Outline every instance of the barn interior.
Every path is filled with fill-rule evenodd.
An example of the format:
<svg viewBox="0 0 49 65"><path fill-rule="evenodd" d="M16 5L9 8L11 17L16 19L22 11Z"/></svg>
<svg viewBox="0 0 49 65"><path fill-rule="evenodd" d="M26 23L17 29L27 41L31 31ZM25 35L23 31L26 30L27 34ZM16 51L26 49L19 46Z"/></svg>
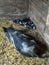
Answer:
<svg viewBox="0 0 49 65"><path fill-rule="evenodd" d="M44 64L48 65L49 63L49 58L48 57L44 58L32 57L27 57L22 55L17 51L16 51L15 47L11 44L10 43L4 32L2 27L7 27L12 26L17 29L25 31L25 33L36 38L38 40L45 44L47 44L48 49L49 47L49 0L39 0L41 1L37 0L7 0L3 1L5 0L0 0L0 64L3 65L46 65ZM33 21L36 26L37 29L35 30L31 29L27 29L24 27L20 25L13 22L11 21L14 19L16 19L20 18L18 19L28 18L28 17Z"/></svg>

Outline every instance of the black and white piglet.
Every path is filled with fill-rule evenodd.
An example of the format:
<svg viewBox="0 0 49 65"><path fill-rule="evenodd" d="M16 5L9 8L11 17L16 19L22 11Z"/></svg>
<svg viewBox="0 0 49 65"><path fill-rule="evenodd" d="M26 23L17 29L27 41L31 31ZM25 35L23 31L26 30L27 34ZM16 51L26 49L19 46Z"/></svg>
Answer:
<svg viewBox="0 0 49 65"><path fill-rule="evenodd" d="M32 23L34 22L29 19L31 18L25 18L21 20L19 19L14 19L13 22L20 24L20 25L25 27L28 28L36 29L36 27L34 23Z"/></svg>
<svg viewBox="0 0 49 65"><path fill-rule="evenodd" d="M6 34L8 38L15 46L18 51L22 54L27 56L38 57L36 56L41 57L42 57L42 56L46 51L46 47L47 49L46 45L43 44L38 42L34 39L31 39L31 37L25 34L20 30L16 30L12 27L8 27L10 28L3 28L5 33L6 33Z"/></svg>

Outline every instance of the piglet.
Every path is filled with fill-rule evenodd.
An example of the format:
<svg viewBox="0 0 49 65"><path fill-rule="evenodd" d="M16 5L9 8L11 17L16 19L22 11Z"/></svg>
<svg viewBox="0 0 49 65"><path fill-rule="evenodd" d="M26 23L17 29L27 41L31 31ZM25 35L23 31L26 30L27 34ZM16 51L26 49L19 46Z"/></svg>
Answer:
<svg viewBox="0 0 49 65"><path fill-rule="evenodd" d="M13 43L15 47L17 50L18 51L22 54L26 56L33 57L42 57L43 54L46 53L47 49L47 46L44 44L37 41L33 38L32 38L29 36L25 34L24 33L23 31L19 30L17 30L12 27L7 28L3 27L4 31L6 34L6 35L11 43Z"/></svg>

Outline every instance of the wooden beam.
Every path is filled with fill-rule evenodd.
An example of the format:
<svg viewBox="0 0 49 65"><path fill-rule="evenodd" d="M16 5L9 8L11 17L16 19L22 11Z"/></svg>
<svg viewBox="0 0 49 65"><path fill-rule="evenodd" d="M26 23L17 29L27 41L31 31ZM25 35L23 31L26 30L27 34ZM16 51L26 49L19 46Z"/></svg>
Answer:
<svg viewBox="0 0 49 65"><path fill-rule="evenodd" d="M47 17L46 26L47 27L49 28L49 6L48 9L48 13Z"/></svg>

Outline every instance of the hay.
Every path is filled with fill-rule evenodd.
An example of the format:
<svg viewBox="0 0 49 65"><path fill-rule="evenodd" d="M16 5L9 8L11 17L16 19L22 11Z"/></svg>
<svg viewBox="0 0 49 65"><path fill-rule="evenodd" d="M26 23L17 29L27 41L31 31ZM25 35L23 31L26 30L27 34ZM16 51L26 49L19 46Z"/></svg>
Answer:
<svg viewBox="0 0 49 65"><path fill-rule="evenodd" d="M15 28L20 29L24 31L26 29L22 27L17 24L15 24L11 21L7 20L0 20L0 65L49 65L49 58L44 58L32 57L28 57L21 55L9 41L4 32L2 27L6 27L13 26ZM32 31L30 34L29 30L24 32L26 32L26 34L29 33L27 34L33 35L33 34ZM34 36L39 35L38 34L37 31L35 32L34 33ZM40 37L39 39L41 39L41 37L42 36L39 36L36 38ZM35 35L35 33L37 34ZM30 29L30 31L31 31L31 30ZM42 41L43 40L41 40L41 41ZM32 34L31 34L31 33L32 33Z"/></svg>

